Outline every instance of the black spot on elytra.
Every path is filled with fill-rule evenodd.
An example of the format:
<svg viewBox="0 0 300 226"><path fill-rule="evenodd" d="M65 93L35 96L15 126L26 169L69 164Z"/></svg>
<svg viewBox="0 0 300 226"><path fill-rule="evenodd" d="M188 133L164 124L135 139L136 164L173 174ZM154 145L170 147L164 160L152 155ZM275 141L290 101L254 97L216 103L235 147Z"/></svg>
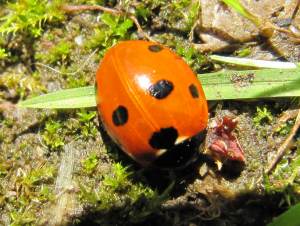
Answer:
<svg viewBox="0 0 300 226"><path fill-rule="evenodd" d="M167 80L160 80L154 84L151 85L148 89L149 92L151 96L155 97L157 99L162 99L167 97L172 91L174 87L172 82L171 82Z"/></svg>
<svg viewBox="0 0 300 226"><path fill-rule="evenodd" d="M198 98L199 97L199 93L197 87L193 84L192 83L189 87L190 94L191 94L193 98Z"/></svg>
<svg viewBox="0 0 300 226"><path fill-rule="evenodd" d="M114 125L119 126L124 125L128 120L128 112L126 108L127 107L121 106L119 106L113 111L112 118Z"/></svg>
<svg viewBox="0 0 300 226"><path fill-rule="evenodd" d="M161 128L160 131L155 132L153 133L151 139L150 137L149 144L150 144L152 148L159 149L166 149L170 148L175 145L174 144L178 136L178 131L173 127L170 127L166 128Z"/></svg>
<svg viewBox="0 0 300 226"><path fill-rule="evenodd" d="M147 48L152 52L159 52L164 48L162 46L158 45L151 45Z"/></svg>

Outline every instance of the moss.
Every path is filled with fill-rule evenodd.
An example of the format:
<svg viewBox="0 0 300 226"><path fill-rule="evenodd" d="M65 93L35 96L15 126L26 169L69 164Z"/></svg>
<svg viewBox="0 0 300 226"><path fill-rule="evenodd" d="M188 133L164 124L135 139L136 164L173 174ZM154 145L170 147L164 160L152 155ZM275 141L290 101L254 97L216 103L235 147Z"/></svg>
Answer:
<svg viewBox="0 0 300 226"><path fill-rule="evenodd" d="M257 112L254 118L253 119L254 124L257 126L261 125L262 124L267 122L268 123L272 122L273 118L272 114L267 108L267 107L263 106L265 107L259 108L261 107L257 107Z"/></svg>
<svg viewBox="0 0 300 226"><path fill-rule="evenodd" d="M94 118L96 117L97 113L96 111L88 111L82 110L82 111L77 113L78 119L80 123L80 125L79 127L81 136L79 138L87 139L90 138L94 138L97 136L98 132L97 128L94 122L93 121Z"/></svg>
<svg viewBox="0 0 300 226"><path fill-rule="evenodd" d="M274 131L278 134L282 136L284 136L288 134L289 134L289 133L291 130L294 124L295 120L288 120L288 121L280 125L280 126Z"/></svg>
<svg viewBox="0 0 300 226"><path fill-rule="evenodd" d="M58 61L62 62L66 61L66 60L70 54L70 53L72 49L72 43L66 42L64 41L62 41L60 42L52 48L50 50L49 55L48 62L52 64L57 62Z"/></svg>
<svg viewBox="0 0 300 226"><path fill-rule="evenodd" d="M242 48L234 52L234 56L235 55L239 57L245 57L251 54L252 49L249 47L244 47L246 48Z"/></svg>
<svg viewBox="0 0 300 226"><path fill-rule="evenodd" d="M120 163L117 163L113 165L113 170L112 175L106 175L104 176L103 185L113 191L123 191L128 185L128 178L130 174L130 172L128 172L127 168L122 166Z"/></svg>
<svg viewBox="0 0 300 226"><path fill-rule="evenodd" d="M139 4L141 5L137 5L136 8L135 13L136 17L143 20L144 21L148 21L149 16L150 18L151 13L151 9L149 8L147 8L147 6L143 4Z"/></svg>
<svg viewBox="0 0 300 226"><path fill-rule="evenodd" d="M99 159L96 153L91 153L87 158L81 161L82 167L85 172L89 174L91 174L95 169L99 161Z"/></svg>
<svg viewBox="0 0 300 226"><path fill-rule="evenodd" d="M12 166L8 163L3 161L3 162L0 163L0 177L2 177L6 176L9 171L9 170L11 167Z"/></svg>
<svg viewBox="0 0 300 226"><path fill-rule="evenodd" d="M23 211L13 211L10 213L10 217L12 221L10 225L13 226L30 225L36 221L36 217L34 212L31 210L27 210Z"/></svg>
<svg viewBox="0 0 300 226"><path fill-rule="evenodd" d="M89 85L88 78L85 73L78 73L75 75L67 76L67 87L65 88L73 88L86 86L88 83Z"/></svg>
<svg viewBox="0 0 300 226"><path fill-rule="evenodd" d="M43 140L50 150L55 151L60 149L64 144L62 124L56 121L53 121L51 120L47 122L45 126L45 129L42 135Z"/></svg>
<svg viewBox="0 0 300 226"><path fill-rule="evenodd" d="M207 64L207 59L198 51L190 45L188 44L185 45L184 43L179 41L180 42L176 42L176 44L175 49L178 54L183 57L187 64L191 66L196 73L201 73L199 72L203 71L203 66Z"/></svg>
<svg viewBox="0 0 300 226"><path fill-rule="evenodd" d="M6 49L0 47L0 60L3 60L8 57L8 52L7 54Z"/></svg>
<svg viewBox="0 0 300 226"><path fill-rule="evenodd" d="M12 156L8 152L4 152L4 156L0 159L1 165L1 172L5 173L0 177L1 183L4 187L0 187L0 197L2 194L2 201L0 201L0 209L2 206L2 216L9 217L4 224L15 225L33 225L37 220L37 212L41 210L42 206L53 199L52 192L48 185L52 184L56 175L56 168L50 160L46 163L36 159L28 153L28 144L22 143L14 148ZM5 175L5 180L1 177ZM6 158L6 161L1 161ZM7 159L11 159L8 162Z"/></svg>
<svg viewBox="0 0 300 226"><path fill-rule="evenodd" d="M1 75L0 80L0 86L5 87L6 89L11 91L11 98L13 98L18 97L22 99L23 97L28 95L29 93L33 95L45 91L45 87L41 84L38 73L34 73L30 76L27 75L22 73L17 73L13 72L11 73L6 73ZM6 90L0 90L0 97L2 96L6 96Z"/></svg>
<svg viewBox="0 0 300 226"><path fill-rule="evenodd" d="M69 57L72 50L73 44L68 41L64 40L60 40L59 42L51 47L46 54L44 52L36 54L36 59L44 61L45 63L52 64L63 64L67 62Z"/></svg>
<svg viewBox="0 0 300 226"><path fill-rule="evenodd" d="M192 30L191 29L197 20L198 18L199 9L200 5L199 6L199 1L187 0L178 0L170 2L162 1L151 1L146 1L146 2L149 6L147 7L155 9L159 8L160 9L159 14L160 20L164 21L165 26L166 26L171 30L177 30L181 32L188 33Z"/></svg>
<svg viewBox="0 0 300 226"><path fill-rule="evenodd" d="M103 56L107 49L118 42L118 41L123 40L130 39L129 29L133 26L133 22L130 19L105 13L101 15L101 21L104 23L97 28L95 28L93 36L89 38L89 41L85 43L85 47L89 49L91 49L98 48L100 51L100 55Z"/></svg>
<svg viewBox="0 0 300 226"><path fill-rule="evenodd" d="M119 163L113 164L111 173L104 175L102 182L98 185L94 185L90 186L81 184L80 189L80 199L89 210L95 214L101 214L111 212L112 210L120 217L117 219L109 219L110 222L114 222L117 224L123 221L134 223L143 221L150 215L159 211L159 207L161 204L168 196L170 189L167 189L164 193L160 195L148 187L138 182L133 182L131 177L133 172ZM95 222L102 223L108 220L104 218L103 220L94 219Z"/></svg>
<svg viewBox="0 0 300 226"><path fill-rule="evenodd" d="M272 195L276 195L280 197L278 204L279 207L289 207L296 204L300 202L300 184L299 177L297 174L300 168L299 157L293 160L291 167L286 165L286 160L282 160L278 165L274 174L270 176L265 178L264 183L266 190L267 194Z"/></svg>
<svg viewBox="0 0 300 226"><path fill-rule="evenodd" d="M58 21L63 19L63 14L60 12L59 7L62 3L62 1L55 1L49 2L45 0L40 1L36 0L23 0L25 1L8 2L7 4L8 14L2 18L2 24L0 24L0 33L7 34L11 33L15 34L18 32L27 32L34 37L40 36L43 30L42 26L45 22Z"/></svg>
<svg viewBox="0 0 300 226"><path fill-rule="evenodd" d="M183 58L188 65L192 68L195 73L203 73L203 71L207 70L207 67L210 67L209 61L208 61L207 57L195 49L192 44L185 39L187 38L178 37L168 34L162 34L157 37L158 40L171 48L179 55Z"/></svg>
<svg viewBox="0 0 300 226"><path fill-rule="evenodd" d="M50 166L45 165L41 167L40 168L31 170L31 171L23 176L22 181L21 183L26 186L31 187L38 184L43 183L47 183L47 181L55 179L54 178L54 177L56 170L53 166L50 165Z"/></svg>

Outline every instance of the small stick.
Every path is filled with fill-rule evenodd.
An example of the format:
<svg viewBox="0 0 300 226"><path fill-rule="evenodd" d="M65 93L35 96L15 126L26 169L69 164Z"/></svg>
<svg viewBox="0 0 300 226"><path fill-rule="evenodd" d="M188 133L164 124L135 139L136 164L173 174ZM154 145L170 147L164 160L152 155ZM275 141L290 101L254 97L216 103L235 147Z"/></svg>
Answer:
<svg viewBox="0 0 300 226"><path fill-rule="evenodd" d="M60 8L67 13L74 13L80 11L85 11L87 10L92 11L94 10L101 11L115 15L121 15L122 13L122 12L117 10L106 7L95 5L64 5Z"/></svg>
<svg viewBox="0 0 300 226"><path fill-rule="evenodd" d="M201 8L200 5L201 7L201 0L198 0L198 5L197 9L198 13L197 14L197 18L192 27L190 32L189 33L189 39L187 39L191 42L192 42L194 38L194 34L196 27L200 24L199 21L200 20L199 17L200 12Z"/></svg>
<svg viewBox="0 0 300 226"><path fill-rule="evenodd" d="M289 35L289 37L293 38L295 42L299 42L300 40L299 35L288 29L283 28L279 27L276 25L272 24L272 27L273 29L278 31L279 32L284 33L288 35Z"/></svg>
<svg viewBox="0 0 300 226"><path fill-rule="evenodd" d="M97 5L64 5L60 8L67 13L74 13L80 11L86 11L86 10L90 11L94 11L94 10L98 11L102 11L113 15L120 16L128 16L134 23L137 28L139 33L143 36L150 41L153 41L153 39L145 32L143 30L137 19L134 14L127 12L110 8Z"/></svg>
<svg viewBox="0 0 300 226"><path fill-rule="evenodd" d="M278 122L275 126L273 130L273 134L274 133L282 126L282 124L287 122L288 120L296 118L298 114L299 109L291 109L293 110L288 110L286 111L279 117Z"/></svg>
<svg viewBox="0 0 300 226"><path fill-rule="evenodd" d="M296 133L300 126L300 108L298 111L298 114L294 125L289 135L282 145L279 148L275 157L271 163L269 165L265 171L266 174L270 174L273 169L274 169L277 164L281 159L285 153L285 152L287 148L291 142Z"/></svg>
<svg viewBox="0 0 300 226"><path fill-rule="evenodd" d="M300 4L300 0L298 0L297 3L297 4L293 12L291 19L294 20L298 12Z"/></svg>
<svg viewBox="0 0 300 226"><path fill-rule="evenodd" d="M35 65L40 66L41 66L48 69L60 74L65 75L74 75L83 70L87 64L88 64L90 60L95 54L98 50L99 49L95 49L87 58L83 63L82 66L79 67L76 71L70 72L62 72L58 70L56 70L56 69L44 64L37 62L36 61Z"/></svg>

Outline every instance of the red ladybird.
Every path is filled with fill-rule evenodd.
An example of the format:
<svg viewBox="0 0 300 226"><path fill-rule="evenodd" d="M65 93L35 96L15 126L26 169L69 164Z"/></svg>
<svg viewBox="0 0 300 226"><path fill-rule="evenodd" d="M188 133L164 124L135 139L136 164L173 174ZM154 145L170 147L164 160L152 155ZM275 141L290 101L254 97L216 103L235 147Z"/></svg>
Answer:
<svg viewBox="0 0 300 226"><path fill-rule="evenodd" d="M131 157L144 166L148 165L159 157L164 155L175 146L205 130L207 126L208 116L207 102L201 85L196 76L187 64L177 55L169 49L157 43L137 40L138 41L125 41L119 43L107 51L98 69L96 77L96 85L97 107L102 121L107 132L118 145Z"/></svg>

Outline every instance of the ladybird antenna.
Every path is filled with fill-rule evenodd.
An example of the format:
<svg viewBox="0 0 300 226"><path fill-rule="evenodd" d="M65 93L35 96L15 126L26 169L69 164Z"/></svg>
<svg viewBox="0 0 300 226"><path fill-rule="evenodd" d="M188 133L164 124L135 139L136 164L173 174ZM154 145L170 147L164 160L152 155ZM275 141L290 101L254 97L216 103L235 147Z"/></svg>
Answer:
<svg viewBox="0 0 300 226"><path fill-rule="evenodd" d="M40 62L35 63L35 65L43 67L55 72L59 74L66 75L73 75L78 73L88 64L90 60L95 54L98 50L98 48L94 50L87 58L84 62L76 71L72 72L62 72L54 68L42 63L38 63Z"/></svg>

